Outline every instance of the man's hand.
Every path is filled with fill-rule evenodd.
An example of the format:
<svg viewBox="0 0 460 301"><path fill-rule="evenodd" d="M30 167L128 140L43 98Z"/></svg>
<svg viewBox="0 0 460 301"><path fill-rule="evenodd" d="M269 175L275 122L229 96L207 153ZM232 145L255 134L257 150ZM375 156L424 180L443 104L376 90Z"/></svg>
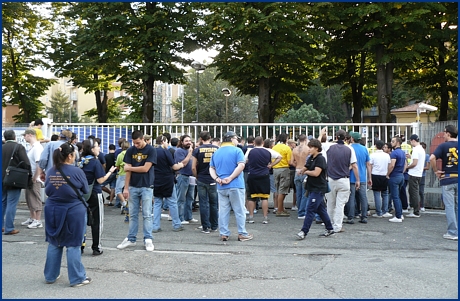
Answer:
<svg viewBox="0 0 460 301"><path fill-rule="evenodd" d="M356 191L357 190L361 189L360 188L360 182L357 181L355 184Z"/></svg>
<svg viewBox="0 0 460 301"><path fill-rule="evenodd" d="M441 171L439 170L435 172L435 175L440 179L441 178L444 173L445 175L445 171Z"/></svg>
<svg viewBox="0 0 460 301"><path fill-rule="evenodd" d="M129 189L125 187L123 190L123 196L125 199L125 200L129 199Z"/></svg>

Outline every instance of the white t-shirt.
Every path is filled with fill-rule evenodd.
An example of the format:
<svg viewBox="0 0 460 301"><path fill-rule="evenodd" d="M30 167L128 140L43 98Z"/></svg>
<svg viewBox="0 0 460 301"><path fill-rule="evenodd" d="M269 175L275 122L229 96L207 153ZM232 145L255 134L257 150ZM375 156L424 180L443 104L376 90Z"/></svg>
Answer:
<svg viewBox="0 0 460 301"><path fill-rule="evenodd" d="M411 157L412 161L412 163L414 159L418 159L417 165L414 167L410 169L408 169L408 173L410 176L421 177L423 176L423 170L425 165L426 153L422 146L420 144L412 148L412 153Z"/></svg>
<svg viewBox="0 0 460 301"><path fill-rule="evenodd" d="M277 159L275 158L281 157L281 154L274 150L269 148L263 148L270 152L272 160ZM249 161L248 160L248 156L250 152L253 148L248 148L246 153L245 156L245 162ZM255 146L254 148L262 148L264 147L259 147Z"/></svg>
<svg viewBox="0 0 460 301"><path fill-rule="evenodd" d="M39 141L36 141L33 145L29 145L29 147L27 150L27 155L29 159L31 166L32 171L32 175L34 175L36 170L37 163L40 159L41 154L43 150L43 147Z"/></svg>
<svg viewBox="0 0 460 301"><path fill-rule="evenodd" d="M376 150L375 152L370 155L370 163L372 166L372 170L371 174L373 175L386 176L388 171L388 166L391 162L390 155L386 153L381 150Z"/></svg>

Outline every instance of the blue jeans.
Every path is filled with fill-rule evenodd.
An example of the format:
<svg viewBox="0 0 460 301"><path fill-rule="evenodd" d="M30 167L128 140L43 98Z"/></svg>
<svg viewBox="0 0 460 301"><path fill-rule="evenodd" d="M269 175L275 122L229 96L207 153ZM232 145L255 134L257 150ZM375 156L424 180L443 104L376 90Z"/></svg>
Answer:
<svg viewBox="0 0 460 301"><path fill-rule="evenodd" d="M216 183L207 184L197 181L197 188L199 200L200 217L203 230L209 229L216 230L218 227L218 202L217 187Z"/></svg>
<svg viewBox="0 0 460 301"><path fill-rule="evenodd" d="M245 210L245 188L231 188L225 189L217 190L218 194L219 210L219 216L218 220L220 231L220 235L226 236L230 236L231 233L228 227L229 223L230 213L231 209L233 209L239 234L244 235L248 234L245 227L245 221L246 217Z"/></svg>
<svg viewBox="0 0 460 301"><path fill-rule="evenodd" d="M402 205L400 196L400 192L404 186L404 178L403 174L398 174L391 176L388 183L389 191L394 204L395 210L395 215L397 218L401 218L402 212Z"/></svg>
<svg viewBox="0 0 460 301"><path fill-rule="evenodd" d="M71 286L78 284L82 282L86 279L86 272L81 260L81 250L80 245L76 247L67 247L66 253L67 261L68 276L69 280ZM44 271L45 280L48 282L54 282L60 274L61 263L63 252L63 247L59 247L49 244L48 247L46 261Z"/></svg>
<svg viewBox="0 0 460 301"><path fill-rule="evenodd" d="M120 198L119 200L118 194L122 194L123 192L123 191L125 180L126 175L118 175L116 182L115 193L116 198L115 202L115 206L121 205Z"/></svg>
<svg viewBox="0 0 460 301"><path fill-rule="evenodd" d="M327 230L334 230L329 216L327 212L326 206L324 200L324 193L318 192L310 192L308 198L308 203L306 211L305 219L301 230L306 234L308 233L315 216L315 214L319 215L319 216L324 223Z"/></svg>
<svg viewBox="0 0 460 301"><path fill-rule="evenodd" d="M376 213L379 217L380 216L388 212L388 208L389 198L388 190L383 190L385 191L373 191L374 199L376 209ZM383 199L383 203L382 205L382 201Z"/></svg>
<svg viewBox="0 0 460 301"><path fill-rule="evenodd" d="M172 219L172 225L175 230L181 227L181 221L179 218L177 202L177 197L175 187L173 187L172 196L163 198L159 197L154 197L153 216L152 230L158 230L161 225L161 216L162 206L163 202L169 206L170 215Z"/></svg>
<svg viewBox="0 0 460 301"><path fill-rule="evenodd" d="M2 192L2 226L5 230L4 233L8 233L14 230L14 221L21 192L21 189L9 188L11 189L4 189Z"/></svg>
<svg viewBox="0 0 460 301"><path fill-rule="evenodd" d="M442 186L442 199L445 206L445 210L447 222L447 233L454 236L458 236L458 230L457 226L458 222L458 214L457 216L458 210L458 183L451 184Z"/></svg>
<svg viewBox="0 0 460 301"><path fill-rule="evenodd" d="M152 234L152 207L153 189L148 187L134 187L130 186L129 189L129 227L128 240L135 243L138 231L138 225L139 213L140 205L142 204L143 227L143 231L144 239L153 239Z"/></svg>
<svg viewBox="0 0 460 301"><path fill-rule="evenodd" d="M189 176L179 175L178 174L176 186L177 194L177 202L179 214L180 221L188 221L192 219L192 204L194 200L194 191L195 187L194 185L190 185L190 181Z"/></svg>
<svg viewBox="0 0 460 301"><path fill-rule="evenodd" d="M307 203L307 198L305 195L305 190L304 185L303 183L306 177L306 175L297 175L297 172L294 178L294 182L296 189L296 202L298 209L298 217L302 217L305 216L306 209Z"/></svg>
<svg viewBox="0 0 460 301"><path fill-rule="evenodd" d="M367 218L368 204L367 196L366 191L367 183L363 182L360 182L360 187L357 191L354 183L350 183L350 194L349 199L345 207L345 211L347 214L348 219L353 219L356 213L357 209L357 204L356 199L360 205L361 215L361 219Z"/></svg>

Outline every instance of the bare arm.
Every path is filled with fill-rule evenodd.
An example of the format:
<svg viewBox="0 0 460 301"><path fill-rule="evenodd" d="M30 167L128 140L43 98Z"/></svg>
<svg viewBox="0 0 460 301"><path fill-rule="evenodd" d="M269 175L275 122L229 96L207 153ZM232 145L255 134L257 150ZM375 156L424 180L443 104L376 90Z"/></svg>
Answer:
<svg viewBox="0 0 460 301"><path fill-rule="evenodd" d="M189 154L188 152L187 156L184 158L185 159L180 162L185 166L187 165L192 156L192 150L193 152L192 148L189 148Z"/></svg>
<svg viewBox="0 0 460 301"><path fill-rule="evenodd" d="M197 160L194 156L192 159L193 160L192 163L192 173L194 177L197 177ZM180 161L179 164L181 164Z"/></svg>
<svg viewBox="0 0 460 301"><path fill-rule="evenodd" d="M407 169L409 169L413 168L417 165L418 161L418 159L413 159L411 164L408 166L407 165Z"/></svg>
<svg viewBox="0 0 460 301"><path fill-rule="evenodd" d="M153 162L147 162L142 166L133 167L131 164L125 164L125 168L124 166L125 171L127 171L139 173L145 173L149 171L153 164L151 163Z"/></svg>
<svg viewBox="0 0 460 301"><path fill-rule="evenodd" d="M116 167L114 166L112 166L109 171L110 172L107 172L105 176L97 179L97 182L100 184L104 183L116 169Z"/></svg>
<svg viewBox="0 0 460 301"><path fill-rule="evenodd" d="M372 179L371 175L372 167L369 161L367 163L367 174L368 182L367 180L368 185L372 186Z"/></svg>
<svg viewBox="0 0 460 301"><path fill-rule="evenodd" d="M358 167L356 163L353 163L351 164L353 172L355 176L356 181L355 184L356 189L359 189L360 187L360 181Z"/></svg>
<svg viewBox="0 0 460 301"><path fill-rule="evenodd" d="M236 168L234 170L230 176L222 180L223 185L224 184L227 184L231 182L234 179L244 170L245 164L241 162L240 162Z"/></svg>
<svg viewBox="0 0 460 301"><path fill-rule="evenodd" d="M315 167L315 169L311 171L312 170L306 170L305 173L306 175L314 177L318 177L321 174L322 168L318 167Z"/></svg>
<svg viewBox="0 0 460 301"><path fill-rule="evenodd" d="M388 179L389 177L389 176L393 170L395 166L396 160L397 159L391 159L391 161L388 167L387 176Z"/></svg>
<svg viewBox="0 0 460 301"><path fill-rule="evenodd" d="M125 178L125 183L123 191L123 196L125 199L125 200L129 199L129 186L131 175L131 173L132 172L124 170L126 171ZM131 164L125 164L125 168L126 166Z"/></svg>

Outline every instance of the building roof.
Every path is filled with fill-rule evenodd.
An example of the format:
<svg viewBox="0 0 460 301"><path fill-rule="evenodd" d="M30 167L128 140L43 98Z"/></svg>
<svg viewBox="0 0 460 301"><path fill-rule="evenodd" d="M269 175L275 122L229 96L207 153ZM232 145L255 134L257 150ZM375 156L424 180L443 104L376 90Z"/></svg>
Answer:
<svg viewBox="0 0 460 301"><path fill-rule="evenodd" d="M417 103L415 104L409 105L401 108L393 109L392 108L391 113L400 112L417 112L417 110L420 104L423 104L421 103Z"/></svg>

